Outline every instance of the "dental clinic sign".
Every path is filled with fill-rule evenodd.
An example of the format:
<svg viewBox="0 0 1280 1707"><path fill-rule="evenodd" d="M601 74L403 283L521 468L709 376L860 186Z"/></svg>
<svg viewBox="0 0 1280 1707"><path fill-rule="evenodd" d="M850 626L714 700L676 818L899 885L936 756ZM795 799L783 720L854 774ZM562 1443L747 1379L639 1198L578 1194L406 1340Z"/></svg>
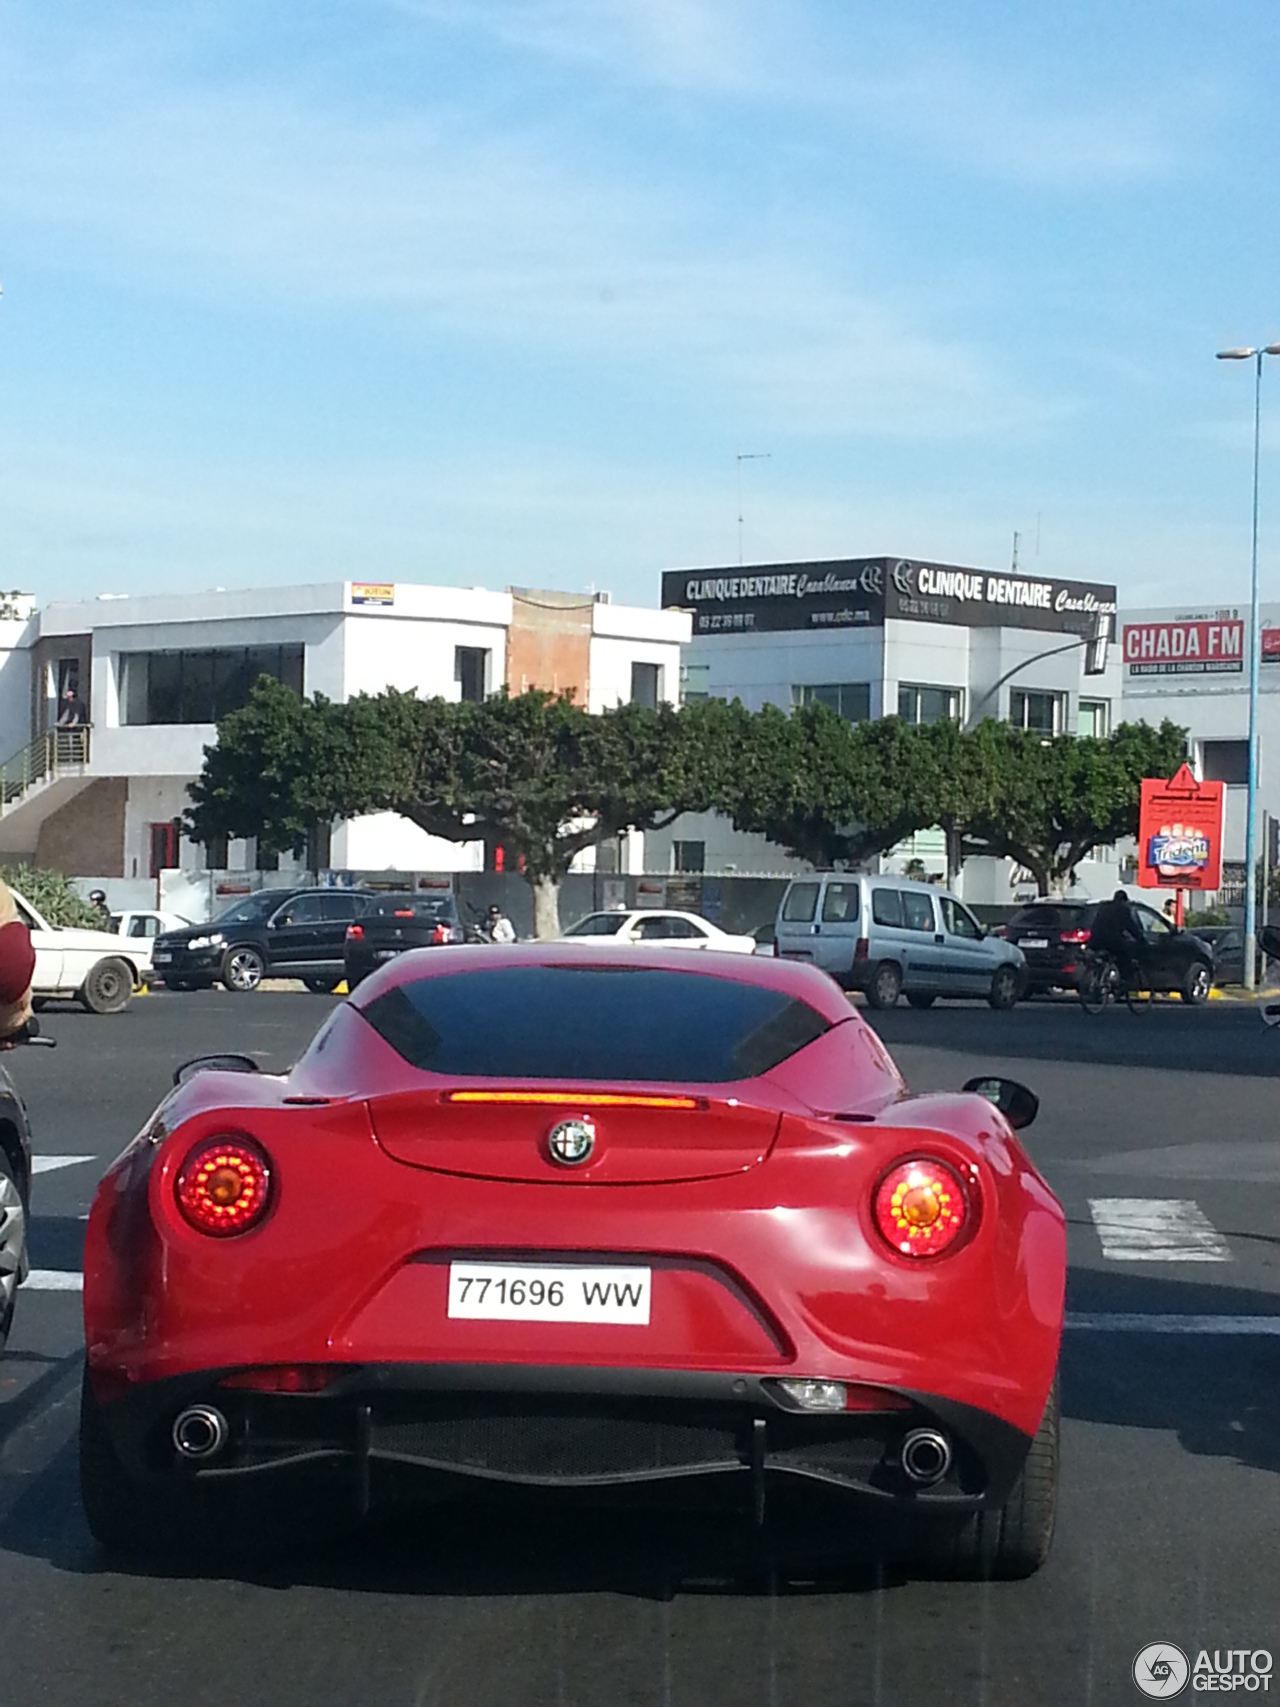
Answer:
<svg viewBox="0 0 1280 1707"><path fill-rule="evenodd" d="M693 614L693 635L882 627L886 618L978 627L1018 627L1082 636L1092 633L1100 616L1116 612L1116 589L1110 585L1006 574L891 557L771 565L736 569L675 570L663 572L662 607L686 609Z"/></svg>
<svg viewBox="0 0 1280 1707"><path fill-rule="evenodd" d="M1122 654L1129 678L1176 675L1240 674L1244 667L1244 621L1236 616L1225 616L1217 618L1125 623L1122 635Z"/></svg>

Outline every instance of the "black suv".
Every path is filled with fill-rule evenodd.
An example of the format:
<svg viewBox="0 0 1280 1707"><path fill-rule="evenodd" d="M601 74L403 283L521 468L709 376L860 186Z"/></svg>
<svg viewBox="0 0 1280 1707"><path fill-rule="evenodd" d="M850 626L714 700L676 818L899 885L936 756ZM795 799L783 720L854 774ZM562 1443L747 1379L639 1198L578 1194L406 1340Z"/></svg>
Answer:
<svg viewBox="0 0 1280 1707"><path fill-rule="evenodd" d="M228 991L239 993L256 989L265 976L298 977L313 991L328 992L343 975L343 946L348 925L361 914L371 898L367 891L342 888L268 889L240 898L211 922L156 936L153 953L154 977L173 990L205 989L220 980Z"/></svg>
<svg viewBox="0 0 1280 1707"><path fill-rule="evenodd" d="M1098 902L1040 899L1019 909L999 932L1021 949L1027 964L1027 993L1061 989L1076 990ZM1207 946L1191 932L1177 929L1168 919L1151 908L1136 902L1133 908L1147 942L1142 964L1153 991L1177 992L1185 1001L1196 1005L1206 1000L1213 982L1213 955Z"/></svg>
<svg viewBox="0 0 1280 1707"><path fill-rule="evenodd" d="M371 896L363 913L347 927L344 958L347 986L352 990L379 965L411 949L466 941L452 893L385 892Z"/></svg>

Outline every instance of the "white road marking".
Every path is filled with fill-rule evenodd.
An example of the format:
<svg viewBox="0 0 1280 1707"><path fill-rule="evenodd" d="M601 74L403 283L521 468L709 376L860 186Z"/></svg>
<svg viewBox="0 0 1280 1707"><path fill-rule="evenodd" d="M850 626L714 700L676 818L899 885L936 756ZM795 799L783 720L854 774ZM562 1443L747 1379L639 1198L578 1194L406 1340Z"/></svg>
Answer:
<svg viewBox="0 0 1280 1707"><path fill-rule="evenodd" d="M1066 1330L1132 1333L1215 1335L1251 1335L1280 1336L1280 1315L1256 1316L1068 1312L1064 1324Z"/></svg>
<svg viewBox="0 0 1280 1707"><path fill-rule="evenodd" d="M31 1269L23 1286L23 1290L54 1291L83 1291L83 1275L78 1271L62 1271L42 1269Z"/></svg>
<svg viewBox="0 0 1280 1707"><path fill-rule="evenodd" d="M32 1173L38 1175L93 1161L95 1157L87 1155L37 1155L32 1158Z"/></svg>
<svg viewBox="0 0 1280 1707"><path fill-rule="evenodd" d="M1194 1200L1127 1198L1089 1199L1089 1205L1105 1258L1117 1261L1223 1262L1232 1260L1227 1244Z"/></svg>

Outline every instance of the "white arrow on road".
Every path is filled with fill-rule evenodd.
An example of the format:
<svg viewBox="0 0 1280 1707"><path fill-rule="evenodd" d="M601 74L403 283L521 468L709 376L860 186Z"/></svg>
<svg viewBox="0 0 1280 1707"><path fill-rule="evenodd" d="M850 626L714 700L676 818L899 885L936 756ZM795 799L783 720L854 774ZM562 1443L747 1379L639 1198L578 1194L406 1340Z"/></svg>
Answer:
<svg viewBox="0 0 1280 1707"><path fill-rule="evenodd" d="M89 1155L36 1155L32 1161L32 1173L38 1175L89 1162L97 1159Z"/></svg>

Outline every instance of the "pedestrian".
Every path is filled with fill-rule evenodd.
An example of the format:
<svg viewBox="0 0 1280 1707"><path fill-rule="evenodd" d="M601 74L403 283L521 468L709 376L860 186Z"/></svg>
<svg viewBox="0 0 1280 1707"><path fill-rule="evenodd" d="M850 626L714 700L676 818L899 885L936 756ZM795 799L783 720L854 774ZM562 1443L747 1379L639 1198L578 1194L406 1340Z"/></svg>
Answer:
<svg viewBox="0 0 1280 1707"><path fill-rule="evenodd" d="M99 916L99 921L104 929L110 927L110 911L105 892L100 889L95 889L89 893L88 900L89 904Z"/></svg>
<svg viewBox="0 0 1280 1707"><path fill-rule="evenodd" d="M83 727L88 721L86 708L74 685L68 684L63 693L57 720L57 728Z"/></svg>
<svg viewBox="0 0 1280 1707"><path fill-rule="evenodd" d="M516 942L517 936L513 925L497 904L491 904L487 911L485 928L490 941L496 944L508 944Z"/></svg>

